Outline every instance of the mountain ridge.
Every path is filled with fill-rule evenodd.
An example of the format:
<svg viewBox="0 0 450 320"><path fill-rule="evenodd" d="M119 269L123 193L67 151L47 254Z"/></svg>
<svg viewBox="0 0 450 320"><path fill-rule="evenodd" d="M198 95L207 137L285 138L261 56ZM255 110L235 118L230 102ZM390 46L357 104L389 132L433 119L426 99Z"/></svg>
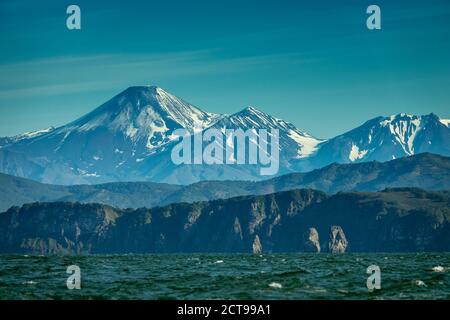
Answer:
<svg viewBox="0 0 450 320"><path fill-rule="evenodd" d="M4 211L11 207L38 201L78 201L84 203L102 203L123 208L153 207L180 202L211 201L217 199L248 195L259 195L301 188L312 188L332 194L341 191L377 191L393 187L419 187L431 190L450 190L450 158L431 154L425 153L381 163L377 162L368 162L345 164L331 164L323 168L306 173L293 173L261 181L203 181L188 185L176 185L147 182L119 182L95 185L79 185L69 186L42 184L38 182L8 175L0 174L0 212Z"/></svg>
<svg viewBox="0 0 450 320"><path fill-rule="evenodd" d="M261 165L175 165L171 160L171 151L177 143L173 134L176 129L192 130L194 126L220 129L279 129L280 167L278 175L296 172L306 172L334 163L351 163L375 160L384 161L419 153L428 152L450 156L450 134L449 121L432 114L421 116L402 114L386 117L377 117L356 128L331 139L321 140L285 121L274 117L253 107L248 107L230 115L220 115L206 112L156 86L137 86L126 89L86 115L64 126L13 137L0 139L0 172L23 177L46 183L69 185L129 181L147 181L186 185L203 180L261 180L268 178L259 174Z"/></svg>
<svg viewBox="0 0 450 320"><path fill-rule="evenodd" d="M123 210L106 205L59 202L53 203L34 203L12 208L0 216L0 253L45 254L137 253L204 252L254 252L254 243L258 242L259 253L308 251L304 236L314 229L323 252L384 252L450 251L450 229L449 192L429 192L414 188L402 188L373 193L340 193L330 196L322 192L309 189L294 190L259 196L245 196L208 202L180 203L151 209ZM334 248L328 234L337 231L346 239L342 246Z"/></svg>

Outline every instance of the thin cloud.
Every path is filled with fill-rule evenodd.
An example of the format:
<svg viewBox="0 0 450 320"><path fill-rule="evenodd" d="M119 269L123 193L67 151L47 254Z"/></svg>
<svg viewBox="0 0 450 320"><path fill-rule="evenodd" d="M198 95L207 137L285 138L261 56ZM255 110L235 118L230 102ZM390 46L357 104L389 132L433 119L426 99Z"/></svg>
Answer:
<svg viewBox="0 0 450 320"><path fill-rule="evenodd" d="M0 65L1 74L0 81L0 98L13 98L17 96L31 96L56 95L108 89L113 88L123 83L136 83L147 84L150 80L201 76L208 75L245 72L259 70L264 70L294 63L310 63L311 60L302 59L299 54L280 54L230 58L218 57L218 50L204 50L175 53L144 55L140 54L120 54L89 56L65 57L58 57L4 65Z"/></svg>

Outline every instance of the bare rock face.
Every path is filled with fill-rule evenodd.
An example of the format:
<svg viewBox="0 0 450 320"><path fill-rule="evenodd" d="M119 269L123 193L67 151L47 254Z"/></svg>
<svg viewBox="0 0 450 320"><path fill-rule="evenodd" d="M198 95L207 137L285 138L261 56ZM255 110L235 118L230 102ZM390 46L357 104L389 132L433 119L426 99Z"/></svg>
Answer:
<svg viewBox="0 0 450 320"><path fill-rule="evenodd" d="M348 242L342 228L339 226L332 226L331 229L330 233L329 248L329 252L332 253L344 253L346 250L348 246Z"/></svg>
<svg viewBox="0 0 450 320"><path fill-rule="evenodd" d="M304 250L305 252L309 252L320 253L321 250L318 231L314 228L309 228L309 231L305 233L304 238L305 239L304 244Z"/></svg>
<svg viewBox="0 0 450 320"><path fill-rule="evenodd" d="M258 235L256 235L253 243L253 254L261 254L262 252L262 246Z"/></svg>
<svg viewBox="0 0 450 320"><path fill-rule="evenodd" d="M103 204L67 202L39 202L11 208L0 214L0 253L17 254L97 254L225 252L229 253L248 252L262 253L303 252L306 242L313 251L330 252L437 252L450 252L450 191L431 192L410 188L400 188L373 193L340 193L330 196L312 190L294 190L263 196L241 197L208 202L184 203L138 210L114 208ZM308 201L307 194L318 200L306 206L306 210L287 214L292 202ZM252 203L260 202L256 220L252 208ZM256 226L252 234L249 227L255 220ZM360 223L353 223L356 216Z"/></svg>

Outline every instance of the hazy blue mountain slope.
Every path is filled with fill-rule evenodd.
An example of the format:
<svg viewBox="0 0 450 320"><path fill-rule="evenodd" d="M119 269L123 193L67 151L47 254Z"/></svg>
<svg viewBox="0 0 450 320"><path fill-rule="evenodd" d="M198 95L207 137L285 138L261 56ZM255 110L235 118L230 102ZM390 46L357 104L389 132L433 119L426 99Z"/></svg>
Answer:
<svg viewBox="0 0 450 320"><path fill-rule="evenodd" d="M378 191L390 187L419 187L430 190L450 190L450 158L431 154L419 154L414 156L402 158L383 163L375 162L348 164L335 164L307 173L294 173L263 181L254 182L242 181L204 181L185 186L145 182L125 182L91 185L60 186L43 184L29 180L12 176L0 174L0 212L4 211L14 205L19 206L29 202L42 201L76 201L86 203L100 203L122 208L128 208L151 207L180 202L190 202L222 199L245 195L259 195L300 188L311 188L334 194L339 191Z"/></svg>

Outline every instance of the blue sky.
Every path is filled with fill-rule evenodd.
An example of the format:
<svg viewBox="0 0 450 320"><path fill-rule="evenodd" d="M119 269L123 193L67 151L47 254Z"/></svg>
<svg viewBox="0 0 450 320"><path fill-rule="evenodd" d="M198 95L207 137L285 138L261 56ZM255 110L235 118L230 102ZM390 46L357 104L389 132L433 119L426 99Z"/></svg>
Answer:
<svg viewBox="0 0 450 320"><path fill-rule="evenodd" d="M233 0L97 1L31 1L1 0L0 8L0 137L67 123L91 110L130 85L157 85L207 111L223 113L232 113L250 105L290 122L320 138L328 138L353 128L376 116L397 113L426 114L433 112L444 118L450 118L450 1L363 1L299 1ZM80 5L82 14L82 31L68 31L65 25L66 7L71 4ZM371 4L380 5L382 14L382 30L370 31L366 28L366 7Z"/></svg>

